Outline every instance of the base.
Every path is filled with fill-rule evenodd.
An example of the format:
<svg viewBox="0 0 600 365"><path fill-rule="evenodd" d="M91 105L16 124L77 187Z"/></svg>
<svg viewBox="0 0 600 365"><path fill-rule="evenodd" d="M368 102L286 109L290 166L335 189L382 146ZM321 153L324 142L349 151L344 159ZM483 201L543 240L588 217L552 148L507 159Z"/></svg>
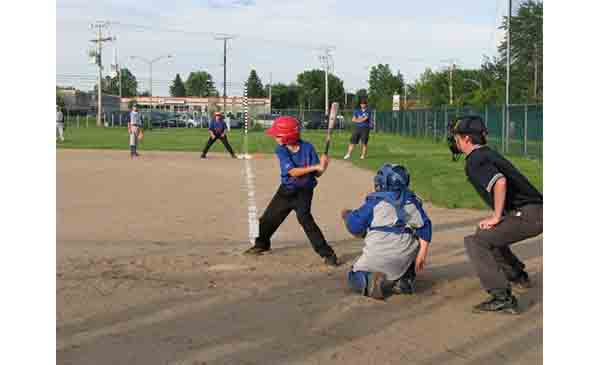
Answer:
<svg viewBox="0 0 600 365"><path fill-rule="evenodd" d="M239 156L238 154L238 159L252 159L252 155L248 154L240 154Z"/></svg>

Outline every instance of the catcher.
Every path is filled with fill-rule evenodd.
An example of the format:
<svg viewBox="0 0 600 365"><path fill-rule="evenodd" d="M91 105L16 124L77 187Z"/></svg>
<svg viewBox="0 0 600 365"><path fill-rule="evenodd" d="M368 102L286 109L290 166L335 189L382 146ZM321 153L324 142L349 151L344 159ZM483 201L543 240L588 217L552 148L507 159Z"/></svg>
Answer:
<svg viewBox="0 0 600 365"><path fill-rule="evenodd" d="M422 206L421 200L409 189L410 175L403 166L385 163L378 171L374 178L374 192L368 194L364 204L356 210L342 210L342 217L348 231L355 236L363 237L365 241L363 252L348 274L348 280L351 291L377 299L381 299L390 294L414 294L416 274L424 269L428 248L432 235L432 224Z"/></svg>

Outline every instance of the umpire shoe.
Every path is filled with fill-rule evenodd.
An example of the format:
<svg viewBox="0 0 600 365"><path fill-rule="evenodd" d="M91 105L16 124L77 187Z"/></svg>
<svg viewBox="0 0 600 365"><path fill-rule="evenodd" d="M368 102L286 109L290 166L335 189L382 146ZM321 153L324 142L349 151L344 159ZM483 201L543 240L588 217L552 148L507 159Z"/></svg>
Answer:
<svg viewBox="0 0 600 365"><path fill-rule="evenodd" d="M338 258L337 257L335 253L324 257L324 263L328 266L335 267L339 266Z"/></svg>
<svg viewBox="0 0 600 365"><path fill-rule="evenodd" d="M528 272L522 271L518 278L514 280L510 280L511 286L516 289L521 291L525 291L533 287L532 283L529 278L529 277L527 273Z"/></svg>
<svg viewBox="0 0 600 365"><path fill-rule="evenodd" d="M244 255L252 255L257 256L261 255L266 252L270 251L271 250L267 248L257 247L259 246L254 246L250 248L243 252Z"/></svg>
<svg viewBox="0 0 600 365"><path fill-rule="evenodd" d="M495 293L491 292L491 298L473 307L473 313L480 313L497 312L511 314L519 314L518 309L518 303L516 298L508 291L504 290Z"/></svg>
<svg viewBox="0 0 600 365"><path fill-rule="evenodd" d="M382 300L384 299L384 289L383 289L386 279L386 275L381 272L372 272L368 280L367 295L368 296L375 299Z"/></svg>

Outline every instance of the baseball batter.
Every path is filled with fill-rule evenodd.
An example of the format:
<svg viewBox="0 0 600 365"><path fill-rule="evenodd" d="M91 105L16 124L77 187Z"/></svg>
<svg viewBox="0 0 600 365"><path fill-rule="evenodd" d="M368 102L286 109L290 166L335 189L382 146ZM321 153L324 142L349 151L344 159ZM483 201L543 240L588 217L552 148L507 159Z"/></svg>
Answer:
<svg viewBox="0 0 600 365"><path fill-rule="evenodd" d="M245 253L251 255L260 255L271 249L271 237L293 209L296 213L297 219L308 237L315 252L324 259L325 264L331 266L337 266L338 262L336 254L326 241L311 212L312 200L318 177L322 176L328 165L328 158L325 154L319 158L314 148L311 144L300 139L300 130L298 120L290 116L283 116L275 119L272 126L265 132L274 138L278 145L275 151L280 163L281 183L277 191L259 221L259 234L254 246L248 249Z"/></svg>
<svg viewBox="0 0 600 365"><path fill-rule="evenodd" d="M464 238L467 254L480 280L482 286L490 294L490 298L472 308L475 313L498 312L518 314L518 301L512 293L512 287L524 290L532 286L524 265L509 248L511 244L539 235L543 230L543 199L541 193L512 164L496 151L486 146L487 140L487 129L482 119L478 116L466 116L460 118L450 126L448 140L451 152L456 156L462 153L466 155L465 171L469 181L481 197L493 211L492 215L480 222L475 233Z"/></svg>
<svg viewBox="0 0 600 365"><path fill-rule="evenodd" d="M227 136L227 126L223 119L221 112L215 112L215 119L209 123L209 127L208 130L210 135L205 147L201 154L201 158L205 160L206 155L210 148L216 140L220 140L230 154L232 158L237 158L237 157L228 141Z"/></svg>
<svg viewBox="0 0 600 365"><path fill-rule="evenodd" d="M364 204L356 210L342 210L342 217L349 232L354 235L364 237L365 243L362 254L354 264L348 275L349 288L357 293L377 299L382 299L389 294L414 294L416 273L423 270L432 236L432 224L423 208L421 200L409 189L410 175L403 166L385 163L378 171L374 178L375 192L368 194Z"/></svg>

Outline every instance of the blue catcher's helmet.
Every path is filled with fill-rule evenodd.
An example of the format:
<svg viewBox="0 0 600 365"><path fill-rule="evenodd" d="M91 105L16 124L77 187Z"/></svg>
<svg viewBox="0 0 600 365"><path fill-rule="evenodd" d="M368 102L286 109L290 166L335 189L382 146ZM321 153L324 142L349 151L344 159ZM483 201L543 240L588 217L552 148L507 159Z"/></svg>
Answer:
<svg viewBox="0 0 600 365"><path fill-rule="evenodd" d="M404 191L408 189L410 181L410 175L407 169L401 165L386 163L377 171L377 173L374 178L375 189L377 192L392 191Z"/></svg>

